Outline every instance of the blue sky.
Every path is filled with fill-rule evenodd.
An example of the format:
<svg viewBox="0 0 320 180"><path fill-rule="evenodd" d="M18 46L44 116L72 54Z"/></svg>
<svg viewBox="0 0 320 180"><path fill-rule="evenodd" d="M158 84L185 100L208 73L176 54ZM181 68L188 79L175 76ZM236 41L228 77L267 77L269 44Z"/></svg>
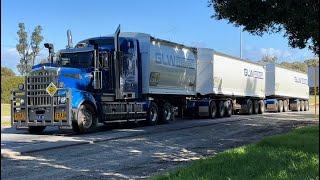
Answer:
<svg viewBox="0 0 320 180"><path fill-rule="evenodd" d="M111 1L99 0L93 0L89 1L81 0L71 0L67 1L63 0L49 1L34 0L30 1L12 0L1 0L1 65L10 67L17 73L16 67L19 57L15 49L18 40L17 33L19 22L24 22L29 36L36 25L41 25L43 29L44 42L52 42L55 46L55 50L65 48L66 44L66 33L67 29L71 29L74 43L90 37L107 35L114 32L118 24L121 24L122 31L139 32L143 32L148 33L156 37L192 46L198 46L210 48L235 56L240 56L240 32L239 28L232 25L223 20L218 21L210 18L213 13L212 7L207 7L207 0L171 1L173 0L138 0L134 1L124 0ZM314 55L309 49L293 49L288 46L287 39L283 37L283 33L260 36L254 36L244 32L242 33L243 43L243 58L249 59L254 61L260 60L263 54L275 55L282 61L301 61L305 59L314 57ZM43 48L38 59L47 57L47 51Z"/></svg>

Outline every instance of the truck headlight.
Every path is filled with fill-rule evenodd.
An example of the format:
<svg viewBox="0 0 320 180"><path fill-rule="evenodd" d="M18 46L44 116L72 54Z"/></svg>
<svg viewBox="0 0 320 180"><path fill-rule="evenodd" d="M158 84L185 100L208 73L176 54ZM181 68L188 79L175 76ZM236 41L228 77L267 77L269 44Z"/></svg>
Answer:
<svg viewBox="0 0 320 180"><path fill-rule="evenodd" d="M25 101L24 103L24 99L21 99L20 102L21 105L24 105Z"/></svg>
<svg viewBox="0 0 320 180"><path fill-rule="evenodd" d="M18 87L19 90L24 90L24 84L19 84Z"/></svg>
<svg viewBox="0 0 320 180"><path fill-rule="evenodd" d="M61 104L65 104L66 102L66 97L60 97L59 100L60 105Z"/></svg>

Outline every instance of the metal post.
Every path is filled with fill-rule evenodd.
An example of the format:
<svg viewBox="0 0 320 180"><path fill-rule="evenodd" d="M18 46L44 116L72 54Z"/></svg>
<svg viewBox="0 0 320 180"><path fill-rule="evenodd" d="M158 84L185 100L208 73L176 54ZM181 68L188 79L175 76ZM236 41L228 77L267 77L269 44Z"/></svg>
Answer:
<svg viewBox="0 0 320 180"><path fill-rule="evenodd" d="M242 59L242 29L240 26L240 59Z"/></svg>
<svg viewBox="0 0 320 180"><path fill-rule="evenodd" d="M314 68L314 90L315 104L315 118L317 118L317 111L316 96L317 92L316 91L317 84L316 79L316 65Z"/></svg>

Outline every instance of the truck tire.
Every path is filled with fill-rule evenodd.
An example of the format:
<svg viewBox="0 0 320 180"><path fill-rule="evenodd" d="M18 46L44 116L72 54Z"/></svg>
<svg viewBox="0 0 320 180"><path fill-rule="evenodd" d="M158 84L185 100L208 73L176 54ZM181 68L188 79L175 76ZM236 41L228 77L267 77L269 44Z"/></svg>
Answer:
<svg viewBox="0 0 320 180"><path fill-rule="evenodd" d="M247 114L250 115L251 115L253 111L253 107L252 100L248 99L247 102Z"/></svg>
<svg viewBox="0 0 320 180"><path fill-rule="evenodd" d="M296 111L300 111L300 103L301 103L298 99L297 104L297 106Z"/></svg>
<svg viewBox="0 0 320 180"><path fill-rule="evenodd" d="M167 103L164 103L160 110L160 121L163 123L170 123L168 122L173 121L174 117L174 113L172 105L170 103L166 102Z"/></svg>
<svg viewBox="0 0 320 180"><path fill-rule="evenodd" d="M304 108L305 106L305 111L309 111L309 105L308 101L304 101L305 105Z"/></svg>
<svg viewBox="0 0 320 180"><path fill-rule="evenodd" d="M287 112L288 110L288 102L289 101L285 100L283 102L283 112Z"/></svg>
<svg viewBox="0 0 320 180"><path fill-rule="evenodd" d="M213 119L215 118L217 113L217 108L216 103L213 99L210 103L209 109L210 107L209 112L210 113L209 116L212 120Z"/></svg>
<svg viewBox="0 0 320 180"><path fill-rule="evenodd" d="M225 113L225 109L226 109L224 101L220 101L218 102L217 115L219 117L223 117Z"/></svg>
<svg viewBox="0 0 320 180"><path fill-rule="evenodd" d="M159 114L158 107L156 103L152 102L151 101L150 105L147 115L147 120L146 118L148 125L156 125L158 122L159 116L158 118Z"/></svg>
<svg viewBox="0 0 320 180"><path fill-rule="evenodd" d="M225 117L230 117L232 114L232 110L233 112L232 107L232 103L229 99L227 102L226 100L226 106L225 104L226 108Z"/></svg>
<svg viewBox="0 0 320 180"><path fill-rule="evenodd" d="M283 101L281 100L279 100L278 107L278 112L283 112Z"/></svg>
<svg viewBox="0 0 320 180"><path fill-rule="evenodd" d="M304 101L300 101L300 111L304 111Z"/></svg>
<svg viewBox="0 0 320 180"><path fill-rule="evenodd" d="M77 121L72 123L73 129L74 131L78 133L82 133L91 132L95 130L97 125L97 118L94 109L91 105L87 104L82 104L79 109L78 112L77 117Z"/></svg>
<svg viewBox="0 0 320 180"><path fill-rule="evenodd" d="M254 100L253 109L253 114L258 114L259 110L259 104L258 100Z"/></svg>
<svg viewBox="0 0 320 180"><path fill-rule="evenodd" d="M47 126L29 126L28 128L28 132L31 134L41 134L44 130L46 127Z"/></svg>
<svg viewBox="0 0 320 180"><path fill-rule="evenodd" d="M259 114L263 114L264 113L264 109L265 105L263 100L259 100L259 111L258 112Z"/></svg>

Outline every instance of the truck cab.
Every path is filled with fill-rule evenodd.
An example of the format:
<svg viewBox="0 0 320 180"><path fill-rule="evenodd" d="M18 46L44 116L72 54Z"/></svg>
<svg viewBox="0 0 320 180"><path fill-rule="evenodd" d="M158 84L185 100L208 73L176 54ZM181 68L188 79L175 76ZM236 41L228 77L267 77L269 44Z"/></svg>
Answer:
<svg viewBox="0 0 320 180"><path fill-rule="evenodd" d="M51 57L51 62L33 66L32 70L25 78L24 84L20 84L17 90L12 92L11 106L12 116L11 120L13 126L22 127L28 127L30 133L39 133L43 131L46 126L57 126L67 128L71 128L75 131L81 133L94 130L99 122L106 122L135 120L146 119L148 107L148 100L142 97L141 92L141 66L139 56L139 43L135 38L119 37L120 31L119 27L114 36L90 38L79 42L72 48L69 44L67 48L54 53L49 47L49 57Z"/></svg>

